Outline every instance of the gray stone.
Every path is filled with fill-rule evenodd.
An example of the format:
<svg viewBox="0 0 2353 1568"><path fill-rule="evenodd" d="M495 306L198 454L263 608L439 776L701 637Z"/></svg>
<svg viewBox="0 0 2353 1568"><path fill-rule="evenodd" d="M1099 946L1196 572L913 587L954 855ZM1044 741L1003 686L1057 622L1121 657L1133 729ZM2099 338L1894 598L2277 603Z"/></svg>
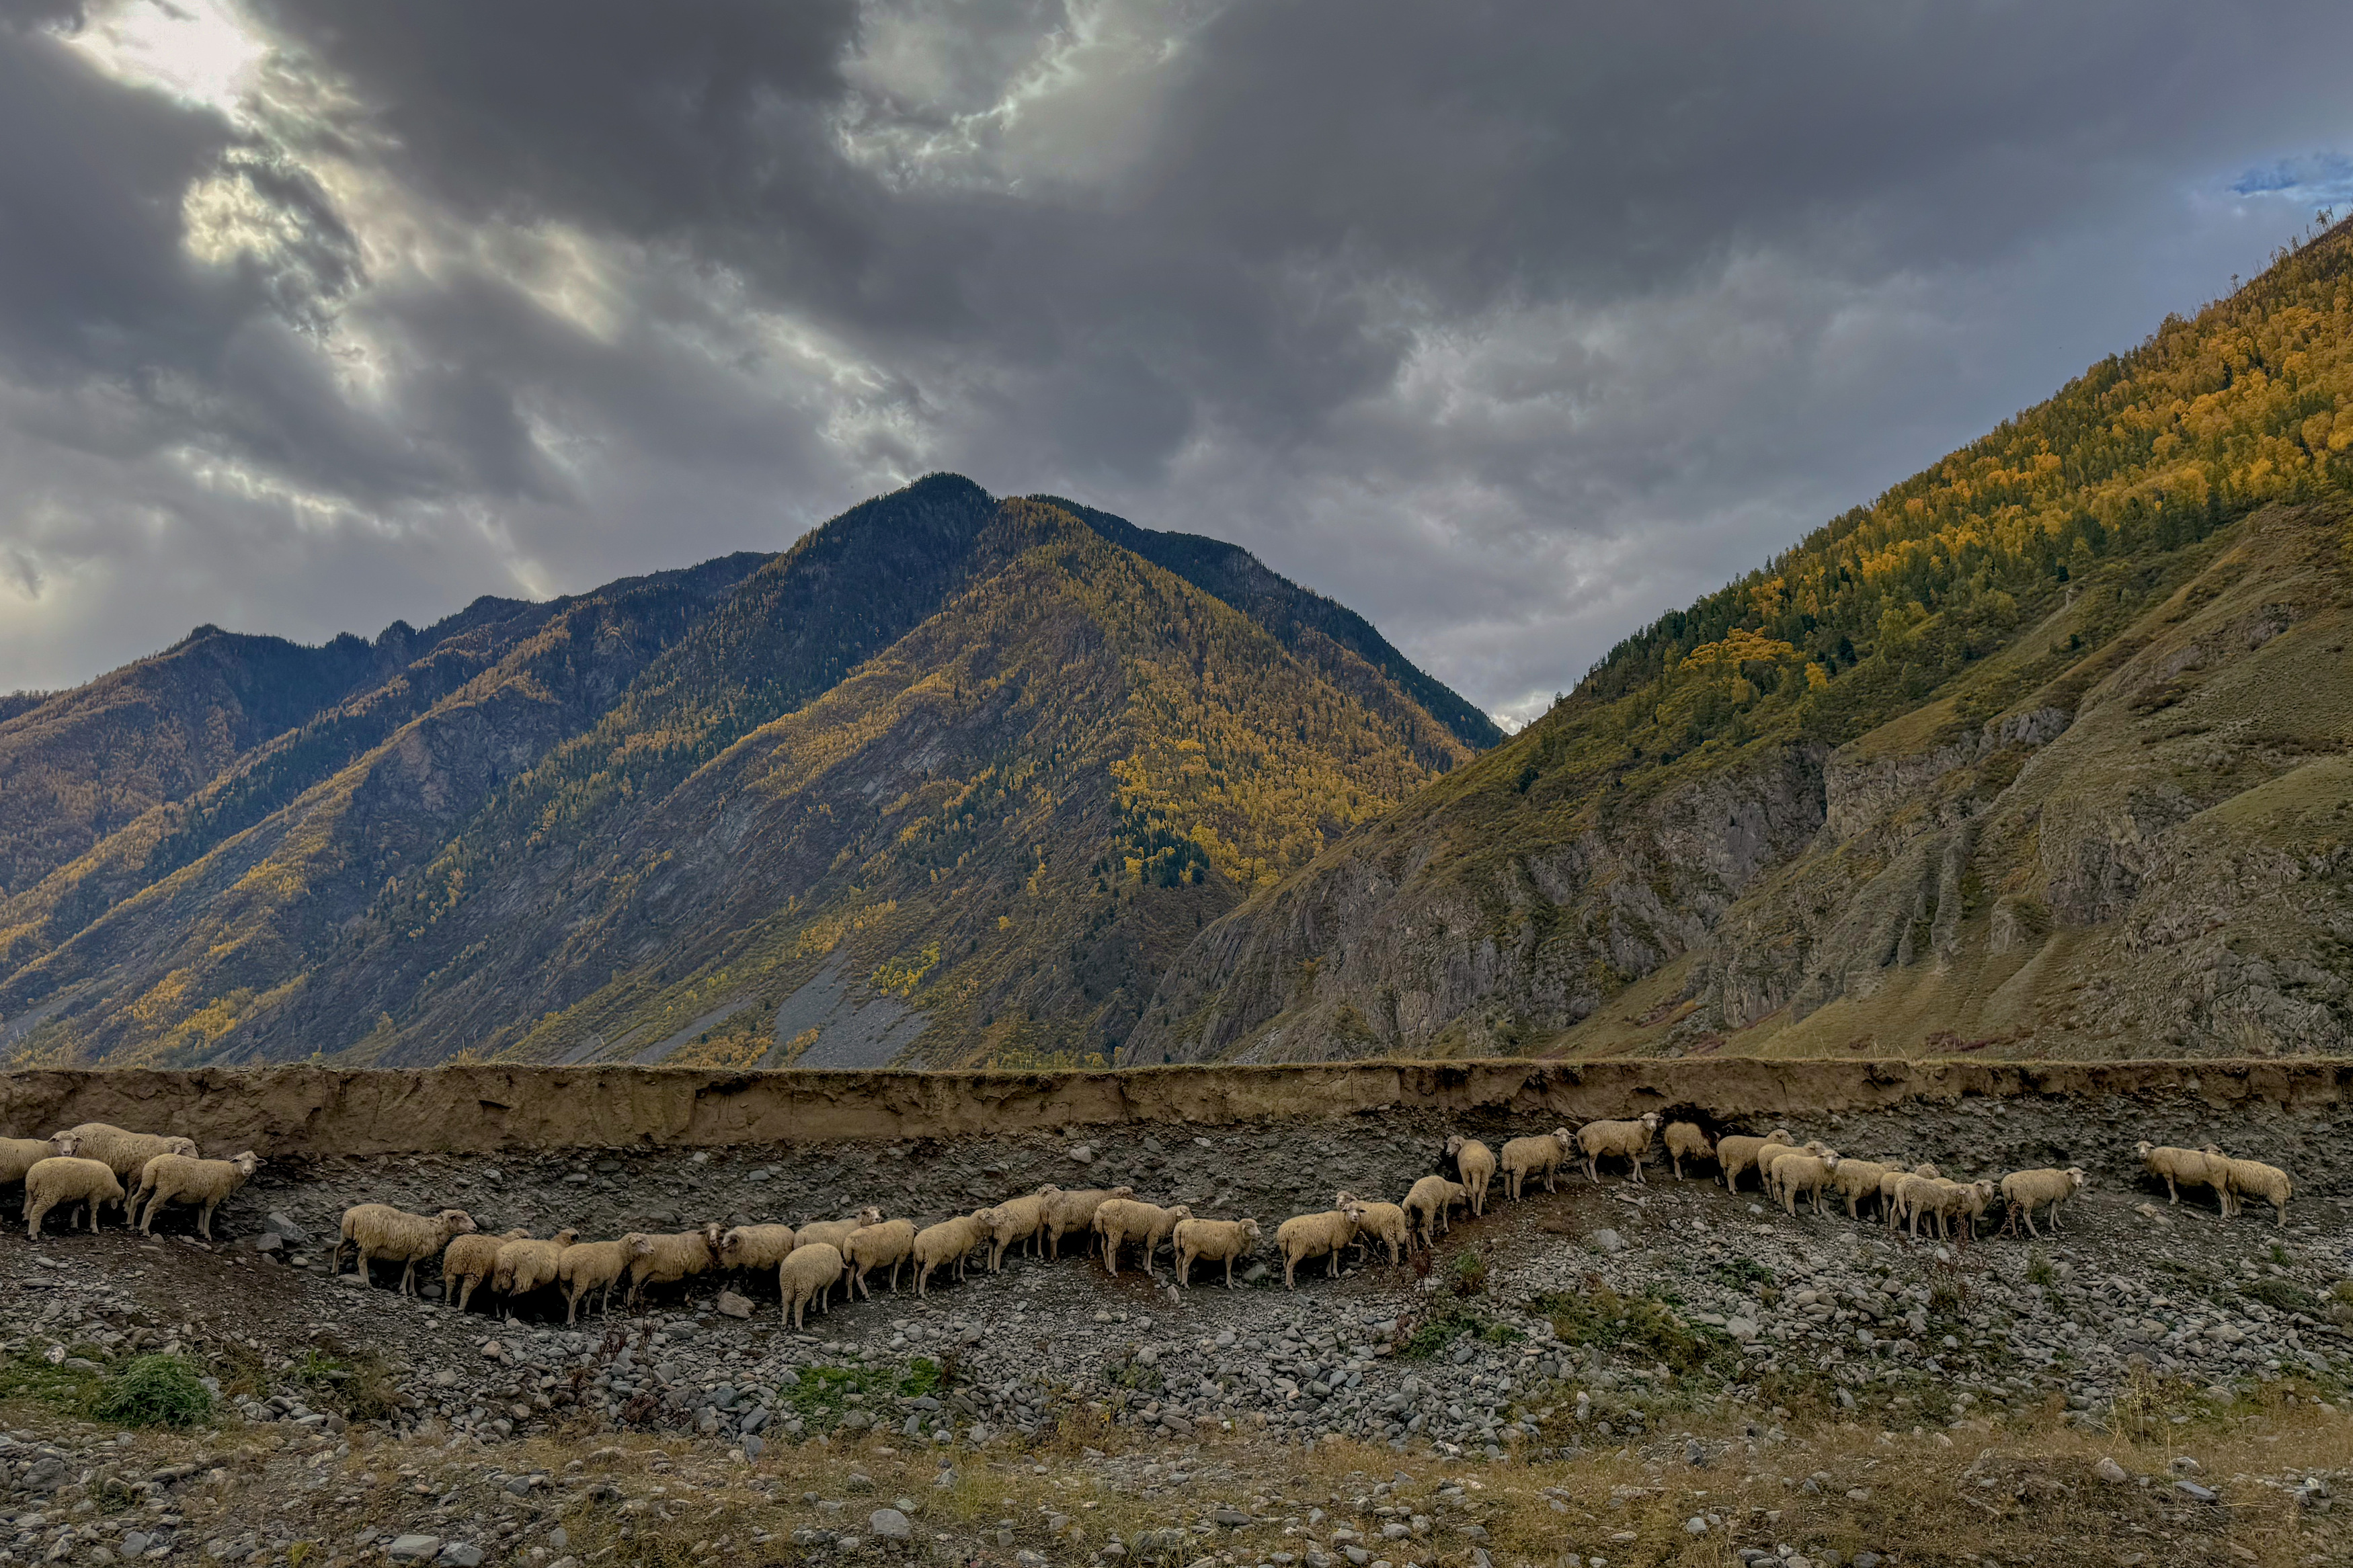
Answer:
<svg viewBox="0 0 2353 1568"><path fill-rule="evenodd" d="M133 1530L126 1533L120 1543L121 1554L127 1558L139 1556L147 1550L151 1542L151 1538L148 1533L142 1531Z"/></svg>
<svg viewBox="0 0 2353 1568"><path fill-rule="evenodd" d="M397 1563L423 1562L431 1559L439 1550L441 1543L439 1537L425 1534L411 1533L396 1536L386 1548L389 1560Z"/></svg>
<svg viewBox="0 0 2353 1568"><path fill-rule="evenodd" d="M723 1289L717 1299L716 1309L722 1315L741 1320L752 1317L755 1309L754 1303L747 1298L730 1289Z"/></svg>
<svg viewBox="0 0 2353 1568"><path fill-rule="evenodd" d="M874 1510L869 1516L869 1530L876 1537L892 1541L906 1541L912 1539L913 1530L912 1522L905 1514L894 1508Z"/></svg>
<svg viewBox="0 0 2353 1568"><path fill-rule="evenodd" d="M1613 1229L1604 1228L1596 1233L1593 1239L1595 1247L1606 1254L1613 1255L1623 1251L1629 1247L1624 1238Z"/></svg>
<svg viewBox="0 0 2353 1568"><path fill-rule="evenodd" d="M2127 1473L2118 1462L2110 1457L2103 1457L2094 1466L2094 1472L2100 1479L2114 1484L2123 1484L2129 1479Z"/></svg>
<svg viewBox="0 0 2353 1568"><path fill-rule="evenodd" d="M2174 1483L2175 1489L2189 1499L2203 1503L2210 1503L2218 1500L2218 1492L2193 1481L2182 1478Z"/></svg>
<svg viewBox="0 0 2353 1568"><path fill-rule="evenodd" d="M266 1228L287 1243L299 1245L310 1242L312 1238L310 1232L283 1213L273 1210L266 1217Z"/></svg>
<svg viewBox="0 0 2353 1568"><path fill-rule="evenodd" d="M485 1557L484 1549L475 1543L452 1542L443 1546L435 1561L450 1568L479 1568Z"/></svg>

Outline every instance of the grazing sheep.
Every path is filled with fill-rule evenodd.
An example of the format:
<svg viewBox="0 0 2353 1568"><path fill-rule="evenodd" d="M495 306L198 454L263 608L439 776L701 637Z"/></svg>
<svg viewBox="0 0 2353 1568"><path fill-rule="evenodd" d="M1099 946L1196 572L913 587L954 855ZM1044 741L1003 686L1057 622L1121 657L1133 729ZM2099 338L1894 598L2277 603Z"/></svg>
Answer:
<svg viewBox="0 0 2353 1568"><path fill-rule="evenodd" d="M1954 1209L1954 1218L1962 1227L1962 1239L1966 1241L1976 1239L1978 1220L1986 1215L1999 1193L1998 1184L1989 1180L1980 1180L1961 1184L1959 1199Z"/></svg>
<svg viewBox="0 0 2353 1568"><path fill-rule="evenodd" d="M1899 1166L1891 1165L1881 1180L1879 1194L1885 1226L1892 1230L1901 1222L1904 1216L1897 1196L1900 1184L1907 1174L1926 1178L1938 1178L1942 1173L1932 1163L1922 1163L1914 1166L1908 1173Z"/></svg>
<svg viewBox="0 0 2353 1568"><path fill-rule="evenodd" d="M0 1187L21 1184L32 1165L42 1160L73 1153L72 1148L60 1147L58 1139L0 1139Z"/></svg>
<svg viewBox="0 0 2353 1568"><path fill-rule="evenodd" d="M1746 1171L1755 1168L1759 1154L1767 1148L1791 1145L1792 1136L1786 1128L1778 1128L1764 1137L1736 1135L1721 1138L1716 1144L1716 1154L1721 1176L1728 1191L1736 1193L1738 1177Z"/></svg>
<svg viewBox="0 0 2353 1568"><path fill-rule="evenodd" d="M25 1214L29 1239L39 1240L42 1218L54 1208L86 1205L87 1227L95 1233L100 1211L108 1204L122 1204L125 1194L115 1172L103 1161L69 1156L53 1156L35 1163L26 1173Z"/></svg>
<svg viewBox="0 0 2353 1568"><path fill-rule="evenodd" d="M1157 1247L1169 1237L1179 1222L1194 1217L1188 1205L1180 1205L1166 1208L1133 1199L1107 1199L1097 1210L1092 1227L1101 1243L1107 1269L1115 1278L1119 1250L1130 1239L1140 1244L1146 1277L1154 1277L1153 1267Z"/></svg>
<svg viewBox="0 0 2353 1568"><path fill-rule="evenodd" d="M2242 1194L2251 1194L2274 1204L2277 1226L2284 1226L2284 1207L2293 1191L2288 1174L2281 1169L2260 1162L2232 1158L2210 1148L2210 1160L2218 1161L2221 1168L2219 1187L2226 1202L2228 1214L2234 1216L2242 1211Z"/></svg>
<svg viewBox="0 0 2353 1568"><path fill-rule="evenodd" d="M1386 1243L1393 1268L1410 1247L1411 1232L1406 1211L1398 1205L1361 1199L1345 1191L1335 1194L1335 1207L1345 1208L1353 1204L1361 1211L1356 1244L1368 1258L1373 1244Z"/></svg>
<svg viewBox="0 0 2353 1568"><path fill-rule="evenodd" d="M216 1207L253 1175L261 1161L257 1153L248 1150L228 1160L202 1160L176 1154L155 1155L143 1167L126 1217L150 1236L156 1211L173 1202L199 1205L199 1234L210 1242L209 1222ZM145 1205L143 1222L140 1219L142 1202Z"/></svg>
<svg viewBox="0 0 2353 1568"><path fill-rule="evenodd" d="M92 1122L79 1125L63 1133L53 1134L52 1142L71 1135L78 1142L70 1153L106 1163L127 1187L134 1186L147 1161L159 1154L173 1153L193 1158L200 1153L195 1142L185 1137L138 1133L108 1124Z"/></svg>
<svg viewBox="0 0 2353 1568"><path fill-rule="evenodd" d="M1483 1202L1490 1184L1498 1168L1496 1156L1484 1142L1458 1134L1448 1137L1445 1155L1453 1162L1461 1184L1468 1191L1471 1210L1475 1217L1483 1216Z"/></svg>
<svg viewBox="0 0 2353 1568"><path fill-rule="evenodd" d="M1232 1269L1235 1260L1248 1257L1261 1239L1261 1228L1254 1217L1233 1221L1216 1221L1187 1218L1177 1223L1172 1233L1178 1285L1189 1289L1189 1271L1197 1259L1224 1263L1226 1289L1233 1289Z"/></svg>
<svg viewBox="0 0 2353 1568"><path fill-rule="evenodd" d="M813 1301L821 1311L828 1307L830 1289L842 1277L845 1266L842 1252L831 1244L821 1243L798 1246L779 1266L778 1274L782 1315L796 1331L804 1326L806 1307Z"/></svg>
<svg viewBox="0 0 2353 1568"><path fill-rule="evenodd" d="M839 1250L851 1233L867 1226L881 1223L884 1215L879 1207L870 1205L858 1211L852 1218L847 1220L817 1222L798 1227L796 1234L796 1247L803 1246L829 1245Z"/></svg>
<svg viewBox="0 0 2353 1568"><path fill-rule="evenodd" d="M2048 1205L2047 1216L2053 1235L2061 1234L2059 1213L2061 1205L2086 1185L2086 1174L2079 1166L2062 1170L2047 1168L2011 1173L2001 1179L1999 1191L2008 1205L2009 1218L2005 1228L2013 1228L2021 1216L2031 1237L2040 1237L2032 1221L2035 1207Z"/></svg>
<svg viewBox="0 0 2353 1568"><path fill-rule="evenodd" d="M1505 1142L1500 1157L1500 1168L1505 1181L1508 1198L1516 1202L1520 1198L1524 1182L1529 1176L1542 1174L1547 1192L1556 1191L1554 1177L1560 1165L1567 1160L1574 1146L1572 1134L1565 1126L1545 1135L1512 1139Z"/></svg>
<svg viewBox="0 0 2353 1568"><path fill-rule="evenodd" d="M1448 1181L1441 1176L1430 1175L1418 1180L1401 1205L1416 1222L1425 1245L1434 1247L1436 1237L1451 1230L1451 1208L1468 1200L1468 1189L1461 1184Z"/></svg>
<svg viewBox="0 0 2353 1568"><path fill-rule="evenodd" d="M953 1265L955 1279L963 1279L969 1253L988 1239L989 1231L975 1215L958 1215L916 1232L912 1253L916 1266L915 1287L919 1299L927 1295L927 1279L935 1269Z"/></svg>
<svg viewBox="0 0 2353 1568"><path fill-rule="evenodd" d="M1810 1141L1801 1146L1770 1145L1758 1152L1757 1165L1761 1188L1769 1201L1778 1203L1779 1199L1777 1168L1782 1161L1793 1155L1819 1158L1834 1152L1820 1141Z"/></svg>
<svg viewBox="0 0 2353 1568"><path fill-rule="evenodd" d="M505 1241L498 1250L491 1283L494 1293L519 1297L559 1281L561 1254L578 1241L578 1231L565 1227L545 1241L525 1237Z"/></svg>
<svg viewBox="0 0 2353 1568"><path fill-rule="evenodd" d="M1327 1277L1337 1276L1341 1252L1353 1241L1362 1212L1361 1205L1351 1204L1334 1210L1294 1216L1282 1223L1276 1233L1276 1245L1285 1263L1285 1289L1293 1289L1297 1264L1318 1256L1327 1256Z"/></svg>
<svg viewBox="0 0 2353 1568"><path fill-rule="evenodd" d="M1133 1186L1122 1185L1113 1188L1060 1191L1046 1208L1043 1226L1049 1259L1058 1259L1060 1240L1065 1234L1079 1233L1092 1247L1093 1215L1103 1203L1113 1199L1126 1199L1134 1197Z"/></svg>
<svg viewBox="0 0 2353 1568"><path fill-rule="evenodd" d="M632 1233L621 1238L628 1250L630 1283L626 1303L635 1309L646 1286L673 1283L707 1271L715 1266L722 1228L714 1222L695 1230L660 1235Z"/></svg>
<svg viewBox="0 0 2353 1568"><path fill-rule="evenodd" d="M774 1270L800 1243L793 1227L780 1223L733 1226L722 1234L718 1252L720 1267L726 1271L765 1275Z"/></svg>
<svg viewBox="0 0 2353 1568"><path fill-rule="evenodd" d="M1584 1156L1589 1182L1598 1184L1598 1165L1604 1157L1623 1157L1629 1159L1633 1184L1645 1184L1641 1161L1661 1121L1656 1112L1648 1112L1636 1121L1599 1121L1584 1124L1576 1134L1577 1146ZM1552 1186L1547 1173L1547 1191Z"/></svg>
<svg viewBox="0 0 2353 1568"><path fill-rule="evenodd" d="M912 1221L902 1218L865 1226L852 1233L841 1249L846 1264L852 1269L850 1286L860 1298L871 1300L864 1280L869 1272L887 1265L891 1271L890 1289L895 1294L901 1268L911 1257L917 1230Z"/></svg>
<svg viewBox="0 0 2353 1568"><path fill-rule="evenodd" d="M611 1289L628 1272L630 1257L626 1240L607 1240L575 1244L565 1248L558 1260L557 1278L566 1298L567 1326L575 1322L578 1302L592 1291L599 1291L599 1316L608 1315Z"/></svg>
<svg viewBox="0 0 2353 1568"><path fill-rule="evenodd" d="M1842 1158L1831 1176L1829 1192L1845 1198L1851 1219L1860 1218L1860 1204L1877 1195L1883 1180L1894 1167L1881 1163L1857 1159Z"/></svg>
<svg viewBox="0 0 2353 1568"><path fill-rule="evenodd" d="M1898 1180L1895 1190L1896 1215L1899 1222L1908 1222L1910 1233L1915 1239L1918 1236L1920 1221L1924 1215L1932 1218L1941 1228L1948 1207L1957 1202L1958 1185L1940 1177L1907 1174Z"/></svg>
<svg viewBox="0 0 2353 1568"><path fill-rule="evenodd" d="M1821 1195L1842 1162L1835 1152L1827 1152L1820 1155L1802 1153L1786 1155L1775 1162L1774 1173L1783 1208L1794 1218L1799 1197L1811 1195L1816 1217L1822 1213Z"/></svg>
<svg viewBox="0 0 2353 1568"><path fill-rule="evenodd" d="M403 1295L415 1295L414 1275L417 1262L438 1257L452 1237L475 1231L476 1224L464 1210L450 1208L430 1216L411 1214L384 1204L371 1203L349 1207L343 1215L340 1237L331 1261L331 1273L339 1274L344 1247L356 1249L356 1272L367 1282L371 1261L400 1262L405 1267L398 1290Z"/></svg>
<svg viewBox="0 0 2353 1568"><path fill-rule="evenodd" d="M2171 1204L2179 1204L2179 1187L2212 1186L2227 1212L2227 1198L2222 1189L2228 1174L2206 1151L2153 1145L2144 1140L2137 1144L2137 1152L2147 1172L2166 1181Z"/></svg>
<svg viewBox="0 0 2353 1568"><path fill-rule="evenodd" d="M1679 1121L1666 1123L1662 1138L1676 1179L1682 1180L1681 1162L1683 1158L1710 1159L1715 1158L1715 1148L1702 1127L1689 1121Z"/></svg>
<svg viewBox="0 0 2353 1568"><path fill-rule="evenodd" d="M487 1281L495 1270L499 1248L506 1242L528 1238L530 1232L524 1228L514 1228L495 1237L474 1232L453 1237L446 1245L440 1257L440 1269L446 1293L460 1311L465 1310L476 1288Z"/></svg>
<svg viewBox="0 0 2353 1568"><path fill-rule="evenodd" d="M1038 1240L1048 1209L1060 1196L1060 1189L1048 1184L1032 1194L1011 1199L987 1209L976 1211L974 1215L990 1229L990 1272L999 1272L1006 1250L1016 1242L1028 1242L1034 1256L1038 1251Z"/></svg>

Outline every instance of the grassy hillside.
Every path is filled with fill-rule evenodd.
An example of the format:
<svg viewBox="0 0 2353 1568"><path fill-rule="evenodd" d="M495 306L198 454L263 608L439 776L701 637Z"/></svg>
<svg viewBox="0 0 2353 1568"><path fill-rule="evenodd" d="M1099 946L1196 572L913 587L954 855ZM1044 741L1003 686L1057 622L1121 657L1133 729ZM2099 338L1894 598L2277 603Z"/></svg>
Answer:
<svg viewBox="0 0 2353 1568"><path fill-rule="evenodd" d="M1971 826L2043 746L2173 657L2155 650L2178 628L2229 602L2255 647L2274 623L2305 628L2267 658L2335 658L2325 610L2345 592L2345 492L2353 458L2353 231L2343 226L2287 253L2246 289L2092 369L2051 400L1820 531L1766 567L1625 641L1544 719L1208 932L1175 968L1134 1045L1138 1058L1535 1048L1585 1019L1656 1017L1641 1031L1580 1037L1652 1041L1663 1024L1685 1049L1879 983L1827 975L1939 963L1998 881L2016 920L2065 946L2078 933L2162 921L2171 886L2117 868L2168 853L2146 841L2194 814L2082 811L2022 827L2024 848ZM2321 679L2287 709L2244 711L2200 764L2251 789L2353 733L2353 712ZM2342 1001L2282 1001L2276 965L2233 1014L2263 1015L2284 1049L2344 1039ZM1870 884L1889 910L1870 931L1900 928L1884 950L1821 958L1813 944L1862 940L1834 919L1840 900ZM1878 1040L1882 1049L1930 1049L2000 1032L1932 1009ZM2063 750L2106 795L2141 789L2139 766L2079 739ZM2161 1026L2188 1049L2239 1026L2185 999ZM2331 916L2273 956L2342 973ZM2122 1036L2130 1010L2112 1009L2070 1049L2156 1049ZM1961 765L1988 769L1979 795L1928 801ZM2105 949L2053 984L2116 984ZM1944 837L1887 838L1880 818L1910 812ZM1847 862L1847 881L1790 867ZM2248 648L2181 656L2219 668ZM1765 907L1769 891L1820 908ZM1908 884L1871 882L1900 861Z"/></svg>

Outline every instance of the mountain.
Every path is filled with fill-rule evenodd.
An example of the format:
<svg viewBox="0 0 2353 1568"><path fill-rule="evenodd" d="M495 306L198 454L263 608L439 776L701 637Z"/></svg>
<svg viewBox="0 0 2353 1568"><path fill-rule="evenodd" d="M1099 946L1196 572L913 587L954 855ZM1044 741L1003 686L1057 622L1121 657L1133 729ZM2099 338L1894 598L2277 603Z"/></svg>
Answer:
<svg viewBox="0 0 2353 1568"><path fill-rule="evenodd" d="M179 773L150 769L114 815L27 806L6 844L32 869L0 901L0 1054L14 1061L243 1062L303 1058L406 1066L459 1057L817 1063L1067 1060L1112 1050L1134 1026L1166 965L1203 926L1470 756L1472 710L1401 658L1368 625L1229 548L1044 500L998 500L955 476L937 476L852 510L776 556L742 555L533 606L502 602L438 628L322 650L209 635L0 722L0 740L63 778L68 714L113 714L122 752L245 721ZM205 685L174 662L209 647L215 673ZM111 681L147 695L139 706L100 691Z"/></svg>
<svg viewBox="0 0 2353 1568"><path fill-rule="evenodd" d="M1172 965L1122 1060L1309 1058L1377 1054L1953 1054L2082 1058L2353 1049L2353 225L2284 251L2255 282L2089 371L2055 396L1818 531L1764 568L1627 639L1547 715L1215 923Z"/></svg>

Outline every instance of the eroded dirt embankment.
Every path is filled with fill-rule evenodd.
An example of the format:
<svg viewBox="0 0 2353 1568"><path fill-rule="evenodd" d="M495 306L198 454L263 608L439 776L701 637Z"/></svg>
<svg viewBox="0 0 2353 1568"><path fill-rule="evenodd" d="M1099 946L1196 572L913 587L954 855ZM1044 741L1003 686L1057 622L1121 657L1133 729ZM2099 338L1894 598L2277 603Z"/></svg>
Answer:
<svg viewBox="0 0 2353 1568"><path fill-rule="evenodd" d="M1405 1111L1577 1121L1678 1107L1731 1124L1989 1101L2203 1104L2232 1120L2273 1111L2320 1114L2353 1102L2353 1058L2072 1064L1784 1061L1370 1063L1022 1073L805 1071L728 1072L673 1068L459 1066L416 1071L349 1071L303 1066L260 1069L32 1071L0 1075L0 1129L28 1135L90 1121L183 1132L207 1149L251 1147L276 1156L324 1156L518 1149L636 1148L974 1137L1028 1131L1194 1126Z"/></svg>

